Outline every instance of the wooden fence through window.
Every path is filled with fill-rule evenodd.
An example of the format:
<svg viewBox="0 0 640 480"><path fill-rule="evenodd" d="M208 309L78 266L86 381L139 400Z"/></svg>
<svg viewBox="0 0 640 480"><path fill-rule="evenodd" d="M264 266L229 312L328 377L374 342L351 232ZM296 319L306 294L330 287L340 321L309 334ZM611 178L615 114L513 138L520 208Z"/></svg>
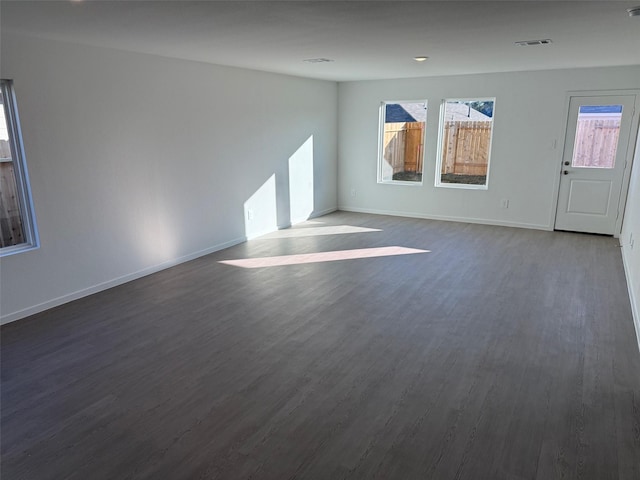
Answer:
<svg viewBox="0 0 640 480"><path fill-rule="evenodd" d="M424 122L399 122L397 123L385 123L384 136L384 160L393 168L393 174L400 172L409 172L422 173L423 161Z"/></svg>
<svg viewBox="0 0 640 480"><path fill-rule="evenodd" d="M446 121L444 125L441 174L487 175L492 125L492 121ZM601 119L579 119L577 127L574 151L573 166L585 166L610 168L614 166L620 127L620 118ZM385 123L384 140L384 159L393 170L393 174L400 172L411 172L422 173L423 163L424 122L419 122Z"/></svg>
<svg viewBox="0 0 640 480"><path fill-rule="evenodd" d="M466 174L475 175L486 175L488 163L489 146L491 138L492 122L482 121L471 122L463 121L446 121L444 127L442 173ZM384 133L384 159L393 170L393 174L400 172L411 172L422 173L423 168L424 130L425 122L403 122L399 123L386 123Z"/></svg>
<svg viewBox="0 0 640 480"><path fill-rule="evenodd" d="M446 121L444 127L441 173L446 174L487 175L488 161L491 137L492 121Z"/></svg>
<svg viewBox="0 0 640 480"><path fill-rule="evenodd" d="M621 121L619 117L606 119L598 118L578 119L573 155L572 166L577 167L614 168Z"/></svg>
<svg viewBox="0 0 640 480"><path fill-rule="evenodd" d="M0 247L5 247L24 243L24 231L20 213L19 200L14 168L8 143L6 140L0 140Z"/></svg>

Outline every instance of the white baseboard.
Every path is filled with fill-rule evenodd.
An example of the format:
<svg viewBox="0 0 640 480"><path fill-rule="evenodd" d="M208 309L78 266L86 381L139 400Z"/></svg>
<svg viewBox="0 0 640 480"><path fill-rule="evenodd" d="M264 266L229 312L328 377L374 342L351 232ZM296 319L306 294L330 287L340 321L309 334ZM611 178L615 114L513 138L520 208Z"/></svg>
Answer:
<svg viewBox="0 0 640 480"><path fill-rule="evenodd" d="M339 208L337 207L333 207L326 209L315 212L314 212L310 215L308 219L311 219L326 215L335 212L339 210Z"/></svg>
<svg viewBox="0 0 640 480"><path fill-rule="evenodd" d="M640 298L636 298L635 291L632 281L631 271L628 259L626 253L626 248L624 245L621 250L622 252L622 257L629 295L631 306L632 314L639 351L640 349Z"/></svg>
<svg viewBox="0 0 640 480"><path fill-rule="evenodd" d="M308 220L326 215L334 212L338 210L336 206L331 208L313 212L307 217L291 219L290 223L285 226L280 228L280 229L284 228L288 228L295 224L303 222Z"/></svg>
<svg viewBox="0 0 640 480"><path fill-rule="evenodd" d="M298 223L301 223L305 221L335 212L338 208L331 208L311 213L308 217L292 219L290 222L277 225L275 228L269 228L253 233L247 237L247 240L252 240L271 233L275 231L289 228Z"/></svg>
<svg viewBox="0 0 640 480"><path fill-rule="evenodd" d="M99 292L143 277L157 272L233 246L264 234L272 233L275 229L267 231L262 232L258 235L252 235L249 239L245 236L241 237L186 255L125 275L79 290L61 296L17 311L0 316L0 326L58 306ZM312 213L308 218L313 218L325 215L333 212L337 210L335 207ZM291 225L281 225L278 229L288 228Z"/></svg>
<svg viewBox="0 0 640 480"><path fill-rule="evenodd" d="M368 209L345 206L339 206L338 210L350 212L375 214L425 219L469 223L490 225L511 227L533 229L539 230L552 231L553 227L549 225L535 224L516 222L505 221L490 219L469 218L465 217L445 216L436 215L413 212L391 211L374 209Z"/></svg>
<svg viewBox="0 0 640 480"><path fill-rule="evenodd" d="M247 237L241 237L196 252L160 263L129 274L125 275L79 290L61 296L11 313L0 316L0 325L6 324L49 309L99 292L143 277L171 267L179 264L184 263L220 250L245 242Z"/></svg>

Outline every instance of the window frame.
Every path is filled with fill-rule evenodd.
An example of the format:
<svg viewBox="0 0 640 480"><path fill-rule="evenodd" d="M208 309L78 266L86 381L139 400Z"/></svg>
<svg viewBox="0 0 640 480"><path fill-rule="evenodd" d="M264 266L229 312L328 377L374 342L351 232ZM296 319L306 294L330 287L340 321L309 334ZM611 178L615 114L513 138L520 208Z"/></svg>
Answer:
<svg viewBox="0 0 640 480"><path fill-rule="evenodd" d="M386 105L390 104L411 103L424 103L426 106L426 111L428 116L428 98L416 100L384 100L380 102L379 110L378 131L378 144L377 167L377 183L387 185L403 185L421 187L424 183L426 150L427 128L427 122L425 117L425 125L422 140L422 174L421 181L393 180L384 180L383 175L384 147L384 128L386 117Z"/></svg>
<svg viewBox="0 0 640 480"><path fill-rule="evenodd" d="M488 97L477 97L461 98L455 97L442 99L440 107L437 145L435 178L434 185L437 188L445 188L475 190L488 190L489 186L491 163L491 158L493 143L493 137L495 129L494 121L496 110L496 97ZM442 160L445 120L446 102L472 102L474 101L492 101L493 105L492 124L491 133L489 137L489 143L487 157L487 170L485 184L481 185L457 183L443 183L441 180Z"/></svg>
<svg viewBox="0 0 640 480"><path fill-rule="evenodd" d="M9 139L9 144L11 153L21 218L24 231L24 242L19 244L0 248L0 257L3 257L39 248L40 244L31 192L30 184L25 155L15 93L12 79L0 79L0 88L3 98L3 105Z"/></svg>

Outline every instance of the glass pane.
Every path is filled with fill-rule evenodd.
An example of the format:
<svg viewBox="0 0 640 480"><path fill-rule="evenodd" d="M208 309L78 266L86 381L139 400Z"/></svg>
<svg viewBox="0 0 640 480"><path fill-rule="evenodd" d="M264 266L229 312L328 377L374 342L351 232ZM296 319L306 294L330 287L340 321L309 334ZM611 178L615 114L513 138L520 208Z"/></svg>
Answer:
<svg viewBox="0 0 640 480"><path fill-rule="evenodd" d="M0 92L0 247L5 247L25 243L24 229L20 211L19 196L16 181L13 158L12 160L9 136L9 130L5 112L5 105L4 98Z"/></svg>
<svg viewBox="0 0 640 480"><path fill-rule="evenodd" d="M600 105L596 106L584 105L579 107L572 162L572 167L587 168L614 168L622 115L623 105Z"/></svg>
<svg viewBox="0 0 640 480"><path fill-rule="evenodd" d="M422 182L422 176L424 145L424 131L426 123L427 102L408 102L406 103L389 103L385 105L385 119L383 135L383 149L381 163L381 180L386 181L403 181Z"/></svg>
<svg viewBox="0 0 640 480"><path fill-rule="evenodd" d="M441 132L441 161L440 184L449 184L486 185L493 120L494 100L478 100L476 101L446 101L444 108L444 117Z"/></svg>

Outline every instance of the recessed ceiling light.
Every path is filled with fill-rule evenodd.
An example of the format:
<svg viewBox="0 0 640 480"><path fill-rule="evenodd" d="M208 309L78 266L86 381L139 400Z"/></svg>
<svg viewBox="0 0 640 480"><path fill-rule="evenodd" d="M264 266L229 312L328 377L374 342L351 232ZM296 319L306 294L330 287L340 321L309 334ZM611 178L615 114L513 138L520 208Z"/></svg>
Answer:
<svg viewBox="0 0 640 480"><path fill-rule="evenodd" d="M636 6L628 9L627 10L629 16L632 17L640 16L640 6Z"/></svg>
<svg viewBox="0 0 640 480"><path fill-rule="evenodd" d="M429 57L425 56L417 56L413 59L417 62L422 62L426 61Z"/></svg>
<svg viewBox="0 0 640 480"><path fill-rule="evenodd" d="M332 62L335 60L324 58L313 58L311 59L307 59L303 60L304 62L309 63L325 63Z"/></svg>

